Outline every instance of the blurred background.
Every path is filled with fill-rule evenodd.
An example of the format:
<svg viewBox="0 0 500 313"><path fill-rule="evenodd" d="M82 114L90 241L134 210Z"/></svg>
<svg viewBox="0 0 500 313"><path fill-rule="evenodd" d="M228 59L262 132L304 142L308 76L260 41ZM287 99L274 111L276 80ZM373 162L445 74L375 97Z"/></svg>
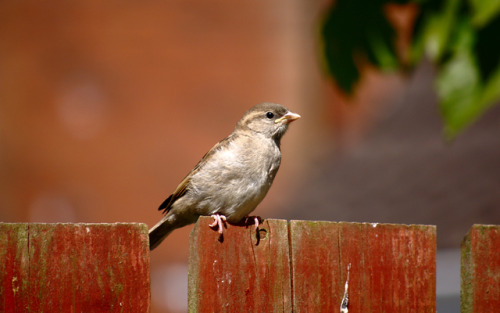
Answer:
<svg viewBox="0 0 500 313"><path fill-rule="evenodd" d="M0 222L141 222L152 226L163 217L157 208L208 149L231 132L242 114L255 103L268 101L280 103L303 116L289 130L282 143L282 166L268 195L254 213L267 218L422 224L438 225L438 312L459 312L459 244L473 223L500 224L500 110L494 107L452 141L445 140L434 82L437 68L428 61L420 62L412 72L383 74L368 64L361 68L361 76L352 95L346 95L327 73L321 52L320 25L330 7L330 1L219 1L215 4L202 1L130 2L89 0L72 2L4 1L0 3ZM187 277L188 237L192 227L186 227L171 234L151 256L152 312L185 312L187 308ZM398 32L398 44L405 45L416 8L400 7L389 12Z"/></svg>

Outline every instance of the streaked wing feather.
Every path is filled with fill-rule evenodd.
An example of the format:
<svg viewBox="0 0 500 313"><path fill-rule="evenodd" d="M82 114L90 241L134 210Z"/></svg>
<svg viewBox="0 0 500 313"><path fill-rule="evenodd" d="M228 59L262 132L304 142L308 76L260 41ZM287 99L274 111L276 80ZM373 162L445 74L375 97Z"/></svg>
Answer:
<svg viewBox="0 0 500 313"><path fill-rule="evenodd" d="M231 141L235 134L231 134L231 135L222 140L212 147L202 158L196 165L187 175L181 182L177 187L175 191L159 206L158 210L163 212L165 214L169 211L174 202L185 194L189 188L190 178L201 169L207 161L206 160L218 151L228 146L230 139Z"/></svg>

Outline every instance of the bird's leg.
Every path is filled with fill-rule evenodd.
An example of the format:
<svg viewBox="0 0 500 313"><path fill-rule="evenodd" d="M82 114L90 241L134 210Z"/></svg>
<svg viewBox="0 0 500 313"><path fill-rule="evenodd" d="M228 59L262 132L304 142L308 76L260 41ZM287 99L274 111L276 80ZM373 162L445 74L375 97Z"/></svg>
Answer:
<svg viewBox="0 0 500 313"><path fill-rule="evenodd" d="M247 216L245 219L245 224L249 225L249 220L253 219L255 227L256 232L257 231L260 224L260 219L262 219L258 216Z"/></svg>
<svg viewBox="0 0 500 313"><path fill-rule="evenodd" d="M216 226L218 226L218 230L219 234L222 234L223 232L223 226L225 225L226 221L226 217L217 213L210 216L214 219L214 222L210 224L209 223L209 227L213 228Z"/></svg>
<svg viewBox="0 0 500 313"><path fill-rule="evenodd" d="M255 230L257 231L260 224L259 222L259 218L256 216L253 217L255 225Z"/></svg>

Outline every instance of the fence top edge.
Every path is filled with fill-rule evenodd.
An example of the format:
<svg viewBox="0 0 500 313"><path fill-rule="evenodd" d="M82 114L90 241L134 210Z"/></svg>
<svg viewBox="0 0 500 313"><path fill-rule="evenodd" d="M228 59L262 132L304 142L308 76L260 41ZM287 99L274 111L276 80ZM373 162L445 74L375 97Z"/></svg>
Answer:
<svg viewBox="0 0 500 313"><path fill-rule="evenodd" d="M471 227L471 229L500 229L500 225L490 224L473 224Z"/></svg>
<svg viewBox="0 0 500 313"><path fill-rule="evenodd" d="M10 223L0 222L0 226L23 226L21 225L30 226L63 226L86 227L101 227L124 226L129 226L141 228L148 228L147 224L134 222L132 223L123 222L105 223L69 223L65 222L47 223Z"/></svg>
<svg viewBox="0 0 500 313"><path fill-rule="evenodd" d="M338 221L316 220L298 220L290 219L292 220L269 218L265 218L262 220L277 223L282 223L297 224L304 223L308 224L310 223L314 224L333 225L337 224L338 225L361 226L362 227L370 226L374 228L379 227L386 227L407 228L411 229L415 228L424 229L430 229L435 231L437 226L436 225L420 224L404 224L390 223L368 222L354 222ZM211 219L211 217L207 216L206 217L202 216L201 219Z"/></svg>
<svg viewBox="0 0 500 313"><path fill-rule="evenodd" d="M390 223L368 222L357 222L335 221L313 220L290 220L290 223L306 223L329 224L349 225L356 226L370 226L374 228L381 226L382 227L388 227L421 228L436 229L437 225L423 224L406 224Z"/></svg>

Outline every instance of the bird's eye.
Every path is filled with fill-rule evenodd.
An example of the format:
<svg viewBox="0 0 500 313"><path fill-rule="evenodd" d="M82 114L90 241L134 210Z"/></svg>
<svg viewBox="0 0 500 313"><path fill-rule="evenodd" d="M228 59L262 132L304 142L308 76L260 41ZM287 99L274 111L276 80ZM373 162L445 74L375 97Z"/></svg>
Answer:
<svg viewBox="0 0 500 313"><path fill-rule="evenodd" d="M271 112L267 112L266 115L267 118L272 119L274 116L275 115Z"/></svg>

